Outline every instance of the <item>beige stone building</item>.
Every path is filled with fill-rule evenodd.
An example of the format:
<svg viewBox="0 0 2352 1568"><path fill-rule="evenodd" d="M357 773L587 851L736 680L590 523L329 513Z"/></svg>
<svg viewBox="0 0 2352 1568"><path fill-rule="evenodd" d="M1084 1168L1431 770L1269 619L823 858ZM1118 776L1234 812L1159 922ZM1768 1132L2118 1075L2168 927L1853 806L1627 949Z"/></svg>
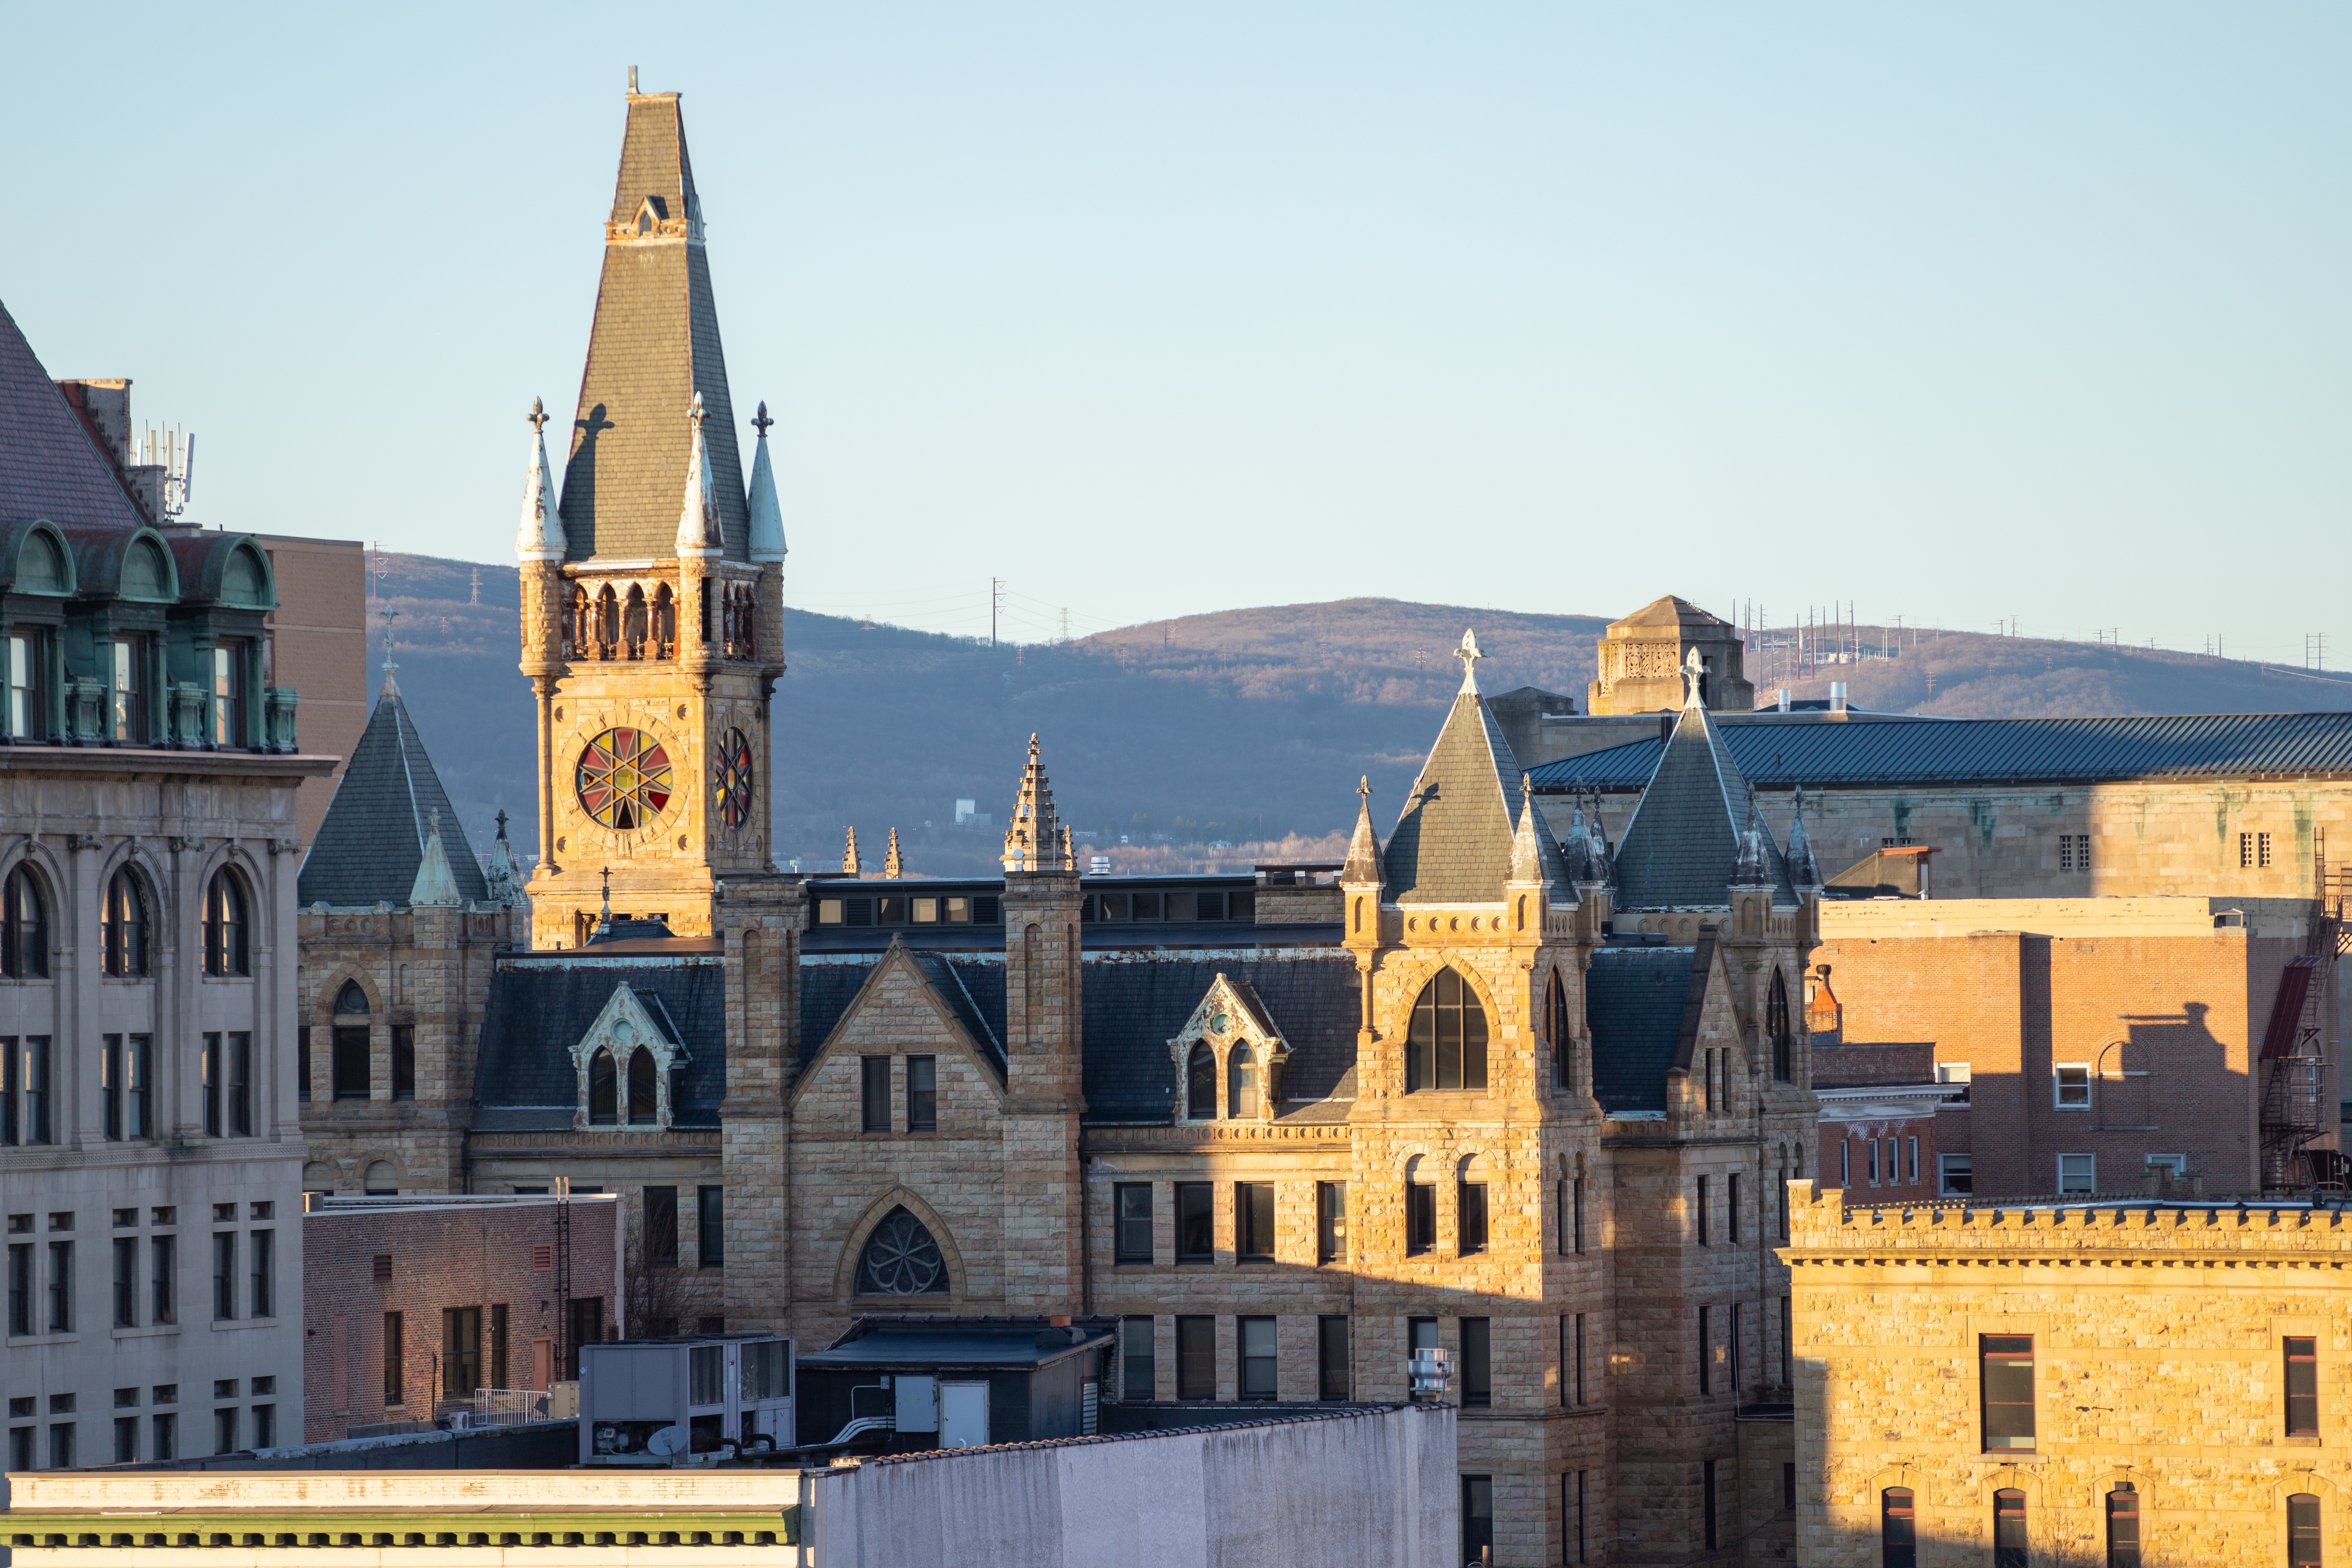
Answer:
<svg viewBox="0 0 2352 1568"><path fill-rule="evenodd" d="M331 773L337 759L296 751L296 691L273 680L272 617L281 605L268 552L252 536L151 520L147 502L163 477L107 443L128 420L127 383L52 384L9 316L0 315L0 1215L4 1215L8 1311L0 1352L8 1469L52 1468L238 1449L299 1435L302 1417L294 889L300 785ZM110 422L85 419L96 386Z"/></svg>
<svg viewBox="0 0 2352 1568"><path fill-rule="evenodd" d="M2352 1237L2344 1214L2304 1206L2158 1203L1965 1207L1956 1204L1873 1205L1860 1194L1799 1183L1787 1247L1795 1310L1798 1562L1814 1568L1840 1565L2115 1564L2318 1564L2343 1549L2352 1473L2342 1356L2352 1337L2352 1302L2342 1284Z"/></svg>

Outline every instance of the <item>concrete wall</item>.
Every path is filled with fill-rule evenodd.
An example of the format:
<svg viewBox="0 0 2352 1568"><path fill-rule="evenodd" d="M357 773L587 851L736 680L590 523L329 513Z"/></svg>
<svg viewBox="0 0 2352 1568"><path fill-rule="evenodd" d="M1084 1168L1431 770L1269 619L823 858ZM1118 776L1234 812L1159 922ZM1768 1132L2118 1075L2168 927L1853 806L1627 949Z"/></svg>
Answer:
<svg viewBox="0 0 2352 1568"><path fill-rule="evenodd" d="M1454 1451L1455 1411L1444 1406L1396 1408L1218 1429L901 1457L812 1474L808 1531L814 1568L940 1568L1015 1562L1038 1568L1185 1568L1194 1565L1280 1563L1288 1568L1446 1568L1459 1561L1459 1501Z"/></svg>

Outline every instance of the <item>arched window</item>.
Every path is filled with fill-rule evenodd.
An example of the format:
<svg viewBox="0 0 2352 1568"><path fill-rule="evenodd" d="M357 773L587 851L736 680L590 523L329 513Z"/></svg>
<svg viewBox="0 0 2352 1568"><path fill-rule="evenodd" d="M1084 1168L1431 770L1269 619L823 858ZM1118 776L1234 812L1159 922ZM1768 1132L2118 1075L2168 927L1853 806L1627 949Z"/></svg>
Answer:
<svg viewBox="0 0 2352 1568"><path fill-rule="evenodd" d="M670 658L675 656L676 630L676 607L672 591L666 583L657 587L653 601L653 637L656 646L653 655L656 658Z"/></svg>
<svg viewBox="0 0 2352 1568"><path fill-rule="evenodd" d="M1487 1020L1475 992L1454 970L1443 969L1423 988L1412 1011L1407 1044L1407 1089L1486 1089Z"/></svg>
<svg viewBox="0 0 2352 1568"><path fill-rule="evenodd" d="M1424 1255L1433 1250L1436 1227L1435 1187L1424 1157L1416 1155L1407 1162L1405 1198L1406 1252L1408 1256Z"/></svg>
<svg viewBox="0 0 2352 1568"><path fill-rule="evenodd" d="M103 964L105 973L118 977L143 975L147 971L147 919L144 895L135 874L126 866L117 870L110 880L103 919Z"/></svg>
<svg viewBox="0 0 2352 1568"><path fill-rule="evenodd" d="M628 590L623 612L623 639L627 646L627 658L639 658L645 656L644 645L647 635L647 614L646 599L641 586L634 584Z"/></svg>
<svg viewBox="0 0 2352 1568"><path fill-rule="evenodd" d="M1995 1508L1993 1568L2029 1568L2025 1493L2019 1489L2003 1489L1994 1493Z"/></svg>
<svg viewBox="0 0 2352 1568"><path fill-rule="evenodd" d="M390 1163L383 1161L372 1162L366 1168L363 1178L363 1191L366 1195L397 1195L399 1191L397 1172Z"/></svg>
<svg viewBox="0 0 2352 1568"><path fill-rule="evenodd" d="M597 657L604 659L614 657L614 645L619 641L620 619L619 603L611 584L606 584L599 592L596 602L595 634L598 645Z"/></svg>
<svg viewBox="0 0 2352 1568"><path fill-rule="evenodd" d="M618 1123L616 1068L611 1053L600 1047L592 1057L589 1065L589 1119L591 1125L613 1125Z"/></svg>
<svg viewBox="0 0 2352 1568"><path fill-rule="evenodd" d="M1228 1118L1238 1121L1256 1114L1256 1072L1253 1051L1246 1041L1234 1047L1228 1057Z"/></svg>
<svg viewBox="0 0 2352 1568"><path fill-rule="evenodd" d="M1771 1047L1774 1080L1780 1082L1790 1082L1792 1068L1792 1035L1788 993L1783 973L1776 967L1773 974L1768 1000L1766 1026Z"/></svg>
<svg viewBox="0 0 2352 1568"><path fill-rule="evenodd" d="M583 658L583 646L588 640L589 601L585 587L575 585L565 604L562 635L564 655L568 658Z"/></svg>
<svg viewBox="0 0 2352 1568"><path fill-rule="evenodd" d="M243 976L250 973L248 902L239 876L226 867L215 874L207 891L205 929L206 973L218 976Z"/></svg>
<svg viewBox="0 0 2352 1568"><path fill-rule="evenodd" d="M2129 1481L2118 1484L2106 1497L2107 1568L2141 1568L2138 1499L2135 1489Z"/></svg>
<svg viewBox="0 0 2352 1568"><path fill-rule="evenodd" d="M1195 1043L1191 1051L1187 1065L1186 1115L1189 1120L1204 1121L1214 1119L1216 1114L1216 1070L1213 1048L1204 1041Z"/></svg>
<svg viewBox="0 0 2352 1568"><path fill-rule="evenodd" d="M30 866L21 864L9 873L0 890L0 974L17 979L43 978L48 974L47 900L37 875Z"/></svg>
<svg viewBox="0 0 2352 1568"><path fill-rule="evenodd" d="M1564 984L1558 969L1553 969L1548 983L1545 1004L1546 1029L1553 1061L1555 1087L1564 1090L1573 1089L1573 1029Z"/></svg>
<svg viewBox="0 0 2352 1568"><path fill-rule="evenodd" d="M1908 1488L1890 1488L1882 1491L1882 1568L1916 1568L1916 1544L1914 1493Z"/></svg>
<svg viewBox="0 0 2352 1568"><path fill-rule="evenodd" d="M2290 1568L2320 1568L2323 1563L2320 1500L2314 1494L2295 1494L2288 1498L2289 1556Z"/></svg>
<svg viewBox="0 0 2352 1568"><path fill-rule="evenodd" d="M367 1016L371 1010L364 990L353 980L347 980L337 994L332 1010L337 1016Z"/></svg>
<svg viewBox="0 0 2352 1568"><path fill-rule="evenodd" d="M854 1293L863 1296L945 1295L949 1290L948 1274L940 1249L928 1229L903 1206L892 1210L869 1237L858 1267Z"/></svg>
<svg viewBox="0 0 2352 1568"><path fill-rule="evenodd" d="M629 1058L627 1072L627 1120L631 1125L647 1125L657 1121L657 1072L653 1053L648 1048L639 1047Z"/></svg>

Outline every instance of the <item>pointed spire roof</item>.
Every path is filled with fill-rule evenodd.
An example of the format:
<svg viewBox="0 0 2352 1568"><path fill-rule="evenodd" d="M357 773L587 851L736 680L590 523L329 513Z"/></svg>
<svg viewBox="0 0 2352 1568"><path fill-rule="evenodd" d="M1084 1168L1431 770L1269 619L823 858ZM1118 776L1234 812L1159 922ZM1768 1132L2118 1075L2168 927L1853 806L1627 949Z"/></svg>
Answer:
<svg viewBox="0 0 2352 1568"><path fill-rule="evenodd" d="M1512 883L1540 884L1551 892L1566 892L1568 886L1567 871L1557 841L1534 802L1531 776L1521 774L1521 802L1512 846L1509 879Z"/></svg>
<svg viewBox="0 0 2352 1568"><path fill-rule="evenodd" d="M1795 789L1795 813L1790 830L1786 858L1791 885L1801 891L1817 889L1824 885L1804 822L1804 798L1802 787L1800 784Z"/></svg>
<svg viewBox="0 0 2352 1568"><path fill-rule="evenodd" d="M1570 884L1589 883L1594 880L1591 846L1588 834L1580 795L1573 811L1570 827L1560 845L1564 869Z"/></svg>
<svg viewBox="0 0 2352 1568"><path fill-rule="evenodd" d="M1507 742L1474 683L1475 659L1482 656L1467 632L1455 656L1465 660L1465 679L1386 846L1383 901L1404 904L1496 903L1509 875L1517 817L1510 798L1521 773Z"/></svg>
<svg viewBox="0 0 2352 1568"><path fill-rule="evenodd" d="M5 307L0 307L0 522L41 517L65 528L136 529L146 522L117 476L112 460L100 448L40 362Z"/></svg>
<svg viewBox="0 0 2352 1568"><path fill-rule="evenodd" d="M509 816L501 809L496 815L497 831L492 849L489 868L485 879L488 898L493 901L511 907L520 904L522 897L507 830Z"/></svg>
<svg viewBox="0 0 2352 1568"><path fill-rule="evenodd" d="M1002 862L1006 871L1075 871L1075 860L1067 834L1056 817L1050 786L1042 765L1038 738L1034 731L1005 840Z"/></svg>
<svg viewBox="0 0 2352 1568"><path fill-rule="evenodd" d="M1381 843L1370 816L1369 804L1371 792L1368 775L1360 780L1360 812L1339 880L1343 886L1380 885L1383 879L1383 862Z"/></svg>
<svg viewBox="0 0 2352 1568"><path fill-rule="evenodd" d="M1617 909L1728 908L1732 881L1738 872L1748 811L1748 787L1705 706L1692 703L1680 714L1615 856ZM1780 849L1759 823L1759 849L1777 903L1793 907L1797 900Z"/></svg>
<svg viewBox="0 0 2352 1568"><path fill-rule="evenodd" d="M901 856L897 827L893 826L889 830L888 841L883 873L885 879L898 879L904 877L904 863Z"/></svg>
<svg viewBox="0 0 2352 1568"><path fill-rule="evenodd" d="M748 502L750 523L749 554L753 563L782 562L788 552L768 443L768 431L774 423L761 401L752 424L758 435Z"/></svg>
<svg viewBox="0 0 2352 1568"><path fill-rule="evenodd" d="M420 864L407 900L410 905L453 906L462 902L442 840L439 812L436 808L431 814Z"/></svg>
<svg viewBox="0 0 2352 1568"><path fill-rule="evenodd" d="M441 822L443 868L458 900L485 900L489 897L487 882L398 689L388 672L377 703L301 867L298 880L299 902L348 908L409 904L417 887L436 817Z"/></svg>
<svg viewBox="0 0 2352 1568"><path fill-rule="evenodd" d="M724 544L704 430L706 412L702 393L696 392L687 414L692 432L681 510L675 538L676 552L680 555L719 553Z"/></svg>
<svg viewBox="0 0 2352 1568"><path fill-rule="evenodd" d="M527 464L526 484L517 537L517 555L523 561L562 560L564 552L564 531L556 505L543 429L549 419L540 399L534 398L531 414L527 417L534 431Z"/></svg>
<svg viewBox="0 0 2352 1568"><path fill-rule="evenodd" d="M697 195L677 94L631 94L614 196L605 231L604 268L564 478L561 511L568 559L664 557L674 551L695 431L680 416L699 394L707 412L706 464L726 556L744 560L750 531L743 478Z"/></svg>
<svg viewBox="0 0 2352 1568"><path fill-rule="evenodd" d="M845 847L841 869L844 875L856 876L861 874L862 867L857 847L856 827L852 826L847 828Z"/></svg>

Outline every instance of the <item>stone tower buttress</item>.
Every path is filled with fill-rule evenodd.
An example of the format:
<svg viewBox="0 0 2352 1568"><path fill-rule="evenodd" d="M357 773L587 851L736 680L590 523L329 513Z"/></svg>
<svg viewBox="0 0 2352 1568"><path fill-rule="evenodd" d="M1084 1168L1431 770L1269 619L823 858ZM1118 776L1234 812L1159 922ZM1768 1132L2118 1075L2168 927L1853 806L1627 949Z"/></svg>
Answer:
<svg viewBox="0 0 2352 1568"><path fill-rule="evenodd" d="M1085 1310L1084 1259L1080 1249L1082 1183L1079 1141L1083 1110L1079 881L1067 830L1058 823L1034 735L1005 843L1003 911L1005 935L1007 1097L1004 1127L1005 1303L1007 1311L1061 1313Z"/></svg>

